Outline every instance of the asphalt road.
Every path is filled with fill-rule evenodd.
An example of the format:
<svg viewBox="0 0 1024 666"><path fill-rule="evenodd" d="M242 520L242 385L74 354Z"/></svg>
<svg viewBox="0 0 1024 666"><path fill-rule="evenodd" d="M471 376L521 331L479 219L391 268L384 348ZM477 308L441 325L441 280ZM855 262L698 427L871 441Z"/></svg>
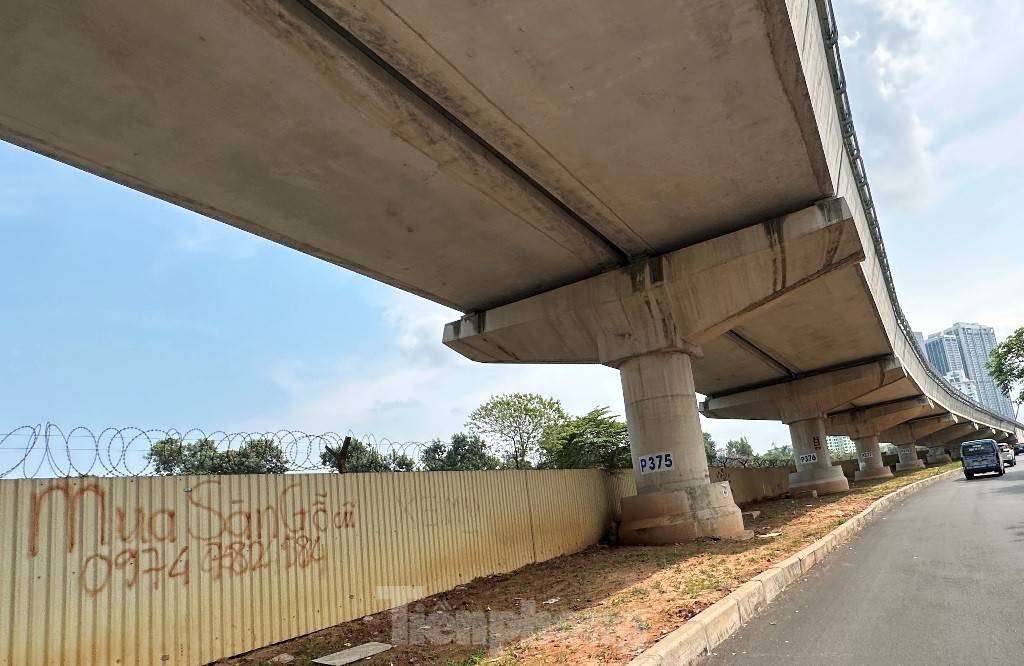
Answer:
<svg viewBox="0 0 1024 666"><path fill-rule="evenodd" d="M987 476L968 481L960 475L920 491L889 510L770 604L765 610L700 662L702 666L753 664L760 666L923 664L1024 664L1024 599L1019 582L1024 575L1024 461L1001 477Z"/></svg>

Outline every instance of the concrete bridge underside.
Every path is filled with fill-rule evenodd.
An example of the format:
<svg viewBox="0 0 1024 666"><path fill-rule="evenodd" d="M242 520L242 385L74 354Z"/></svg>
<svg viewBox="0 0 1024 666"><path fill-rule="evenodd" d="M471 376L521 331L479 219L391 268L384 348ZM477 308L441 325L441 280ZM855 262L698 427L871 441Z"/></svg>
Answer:
<svg viewBox="0 0 1024 666"><path fill-rule="evenodd" d="M845 135L836 96L832 45L814 0L620 3L590 2L585 13L566 3L466 3L455 0L168 1L157 3L93 0L52 3L11 0L0 5L0 137L32 150L467 313L445 329L444 342L470 359L512 363L602 363L621 369L640 495L625 509L625 535L638 541L662 541L743 531L727 484L710 484L701 445L695 393L707 395L702 412L713 417L781 420L791 425L798 462L792 485L827 492L845 488L823 445L826 433L856 436L865 478L880 474L879 440L913 450L916 436L935 448L962 438L960 424L986 428L997 438L1021 437L1021 425L967 401L929 372L899 320ZM640 474L641 460L662 463L673 453L671 467Z"/></svg>

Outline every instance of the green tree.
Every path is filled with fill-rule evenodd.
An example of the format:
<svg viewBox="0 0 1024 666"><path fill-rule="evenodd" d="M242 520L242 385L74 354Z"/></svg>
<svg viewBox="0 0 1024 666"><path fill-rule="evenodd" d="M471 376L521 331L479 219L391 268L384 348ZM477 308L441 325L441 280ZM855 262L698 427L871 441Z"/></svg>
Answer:
<svg viewBox="0 0 1024 666"><path fill-rule="evenodd" d="M288 471L288 459L276 442L269 438L258 438L249 441L236 450L225 451L223 462L226 474L282 474Z"/></svg>
<svg viewBox="0 0 1024 666"><path fill-rule="evenodd" d="M610 414L607 407L599 407L582 416L570 419L554 428L543 444L543 460L540 466L561 469L579 469L598 468L608 470L631 468L632 462L627 425Z"/></svg>
<svg viewBox="0 0 1024 666"><path fill-rule="evenodd" d="M384 458L389 471L396 472L408 472L415 470L415 460L411 457L403 453L393 450Z"/></svg>
<svg viewBox="0 0 1024 666"><path fill-rule="evenodd" d="M997 345L990 353L986 366L990 374L1002 392L1010 398L1014 405L1016 414L1024 400L1024 327L1018 329L1005 340Z"/></svg>
<svg viewBox="0 0 1024 666"><path fill-rule="evenodd" d="M447 471L488 470L497 469L500 463L498 459L489 453L486 443L479 435L468 435L464 433L457 433L451 436L450 443L445 443L439 439L435 439L423 449L420 459L423 468L429 471Z"/></svg>
<svg viewBox="0 0 1024 666"><path fill-rule="evenodd" d="M726 447L726 454L729 456L737 456L752 457L754 456L754 452L746 437L744 436L736 440L728 440Z"/></svg>
<svg viewBox="0 0 1024 666"><path fill-rule="evenodd" d="M268 438L249 439L236 450L218 450L215 442L207 438L202 438L186 444L179 438L169 437L154 443L144 458L153 466L155 474L166 475L184 475L267 474L281 474L289 470L287 458L276 442Z"/></svg>
<svg viewBox="0 0 1024 666"><path fill-rule="evenodd" d="M777 446L773 441L772 445L766 453L761 456L764 460L783 461L781 462L793 461L793 453L791 445Z"/></svg>
<svg viewBox="0 0 1024 666"><path fill-rule="evenodd" d="M707 462L709 466L715 462L718 455L717 446L709 433L703 432L703 439Z"/></svg>
<svg viewBox="0 0 1024 666"><path fill-rule="evenodd" d="M540 446L556 427L564 423L568 418L559 401L534 394L515 393L508 395L494 396L471 413L467 422L468 431L495 444L500 451L506 465L518 469L531 468L536 460Z"/></svg>
<svg viewBox="0 0 1024 666"><path fill-rule="evenodd" d="M356 438L350 438L347 449L331 449L326 450L321 453L321 462L323 466L328 467L340 472L342 460L341 451L344 450L344 471L348 473L375 472L412 471L415 467L415 461L406 454L401 454L393 450L386 455L379 452Z"/></svg>

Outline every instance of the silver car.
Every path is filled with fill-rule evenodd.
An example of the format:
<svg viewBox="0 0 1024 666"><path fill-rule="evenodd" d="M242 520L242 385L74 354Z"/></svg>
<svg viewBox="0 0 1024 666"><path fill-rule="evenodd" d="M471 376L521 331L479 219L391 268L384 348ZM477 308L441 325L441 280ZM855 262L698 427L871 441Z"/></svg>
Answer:
<svg viewBox="0 0 1024 666"><path fill-rule="evenodd" d="M1016 456L1015 449L1007 444L1000 444L999 448L1002 453L1002 457L1004 466L1013 467L1016 465Z"/></svg>

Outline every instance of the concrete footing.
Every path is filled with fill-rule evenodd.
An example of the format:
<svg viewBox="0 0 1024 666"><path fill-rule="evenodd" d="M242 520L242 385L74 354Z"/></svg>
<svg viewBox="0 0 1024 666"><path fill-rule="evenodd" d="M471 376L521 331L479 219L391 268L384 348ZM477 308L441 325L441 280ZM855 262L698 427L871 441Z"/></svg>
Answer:
<svg viewBox="0 0 1024 666"><path fill-rule="evenodd" d="M623 498L621 504L621 523L619 531L620 542L628 544L660 544L685 542L704 537L743 537L746 533L741 512L733 498L730 485L726 482L688 487L664 492L655 492Z"/></svg>
<svg viewBox="0 0 1024 666"><path fill-rule="evenodd" d="M927 459L927 464L943 464L951 462L952 460L951 456L941 447L931 447Z"/></svg>
<svg viewBox="0 0 1024 666"><path fill-rule="evenodd" d="M884 466L880 468L859 470L855 473L855 481L867 480L872 479L893 477L893 473L889 467Z"/></svg>
<svg viewBox="0 0 1024 666"><path fill-rule="evenodd" d="M790 492L798 492L815 490L820 496L849 490L849 483L843 472L842 468L837 466L826 468L812 468L790 473Z"/></svg>

